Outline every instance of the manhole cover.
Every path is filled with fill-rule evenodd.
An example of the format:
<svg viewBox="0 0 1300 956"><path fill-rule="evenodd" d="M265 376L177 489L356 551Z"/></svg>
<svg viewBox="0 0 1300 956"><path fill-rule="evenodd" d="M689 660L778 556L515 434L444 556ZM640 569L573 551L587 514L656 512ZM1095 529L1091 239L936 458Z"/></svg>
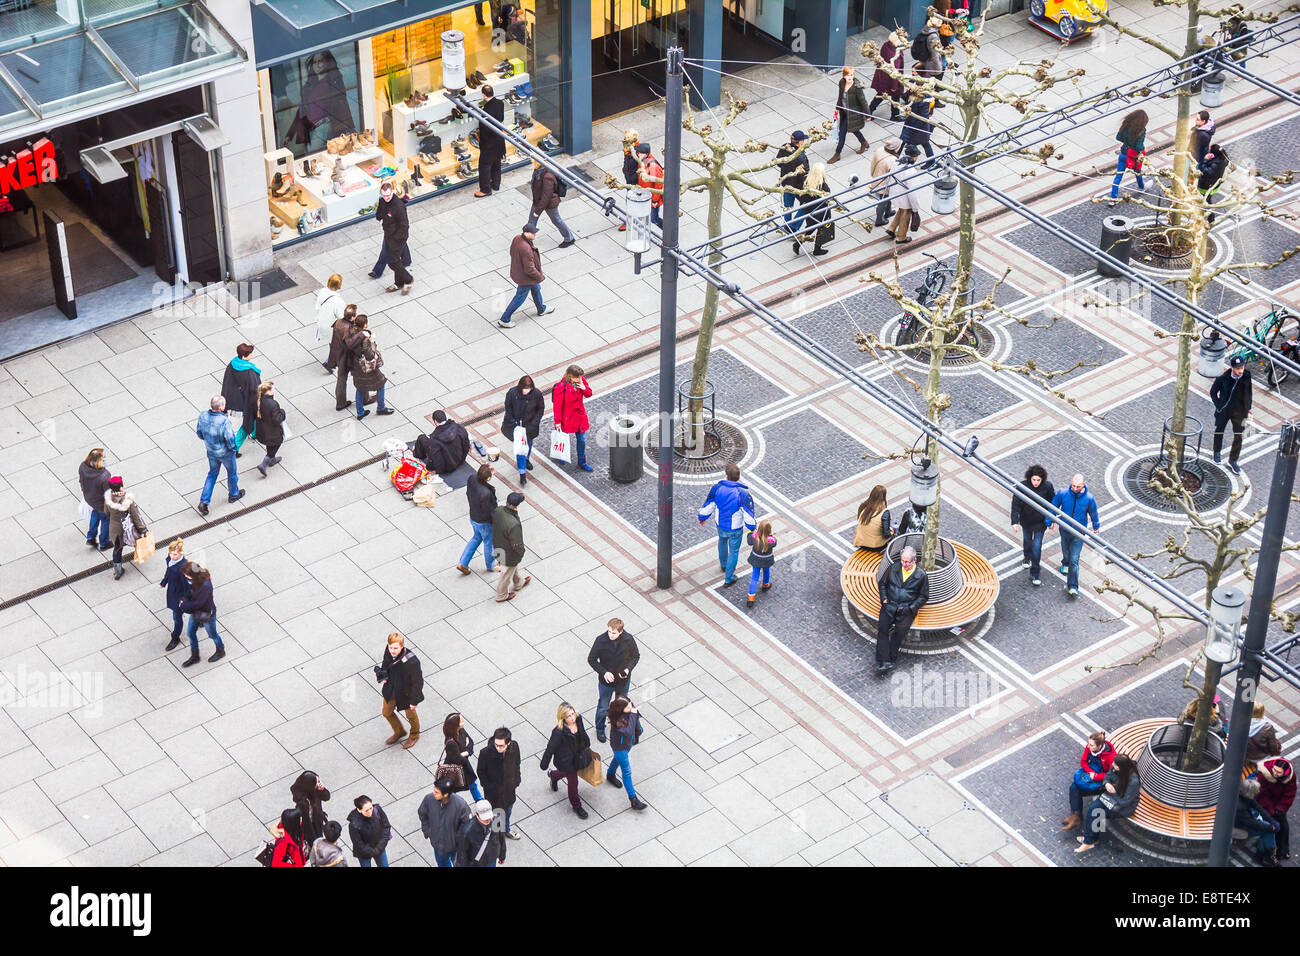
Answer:
<svg viewBox="0 0 1300 956"><path fill-rule="evenodd" d="M731 423L716 419L706 434L704 454L708 457L698 458L687 457L685 453L685 424L680 425L675 435L674 462L674 473L688 475L722 474L728 464L741 462L748 454L750 443L744 431ZM658 463L657 433L650 429L643 438L648 459L657 467Z"/></svg>
<svg viewBox="0 0 1300 956"><path fill-rule="evenodd" d="M994 333L987 326L980 322L973 322L961 344L974 347L980 356L988 356L992 353L995 343ZM947 368L964 367L975 363L979 360L965 351L945 349L942 365ZM926 326L914 322L905 330L896 330L894 334L894 342L899 345L909 344L915 340L914 335L924 338L927 332ZM912 362L925 366L929 365L931 353L930 348L917 348L901 353Z"/></svg>
<svg viewBox="0 0 1300 956"><path fill-rule="evenodd" d="M1183 482L1197 508L1202 511L1211 510L1225 503L1232 490L1232 481L1224 468L1200 459L1184 464L1182 471ZM1165 496L1157 485L1164 479L1155 473L1160 462L1160 456L1149 456L1138 460L1125 467L1122 483L1129 496L1142 505L1162 512L1177 513L1182 510L1176 501ZM1154 478L1157 487L1152 487Z"/></svg>
<svg viewBox="0 0 1300 956"><path fill-rule="evenodd" d="M963 640L979 634L989 622L992 610L980 618L960 629L940 630L912 630L904 640L899 650L903 653L925 656L943 654L955 647ZM875 621L865 616L846 598L842 598L842 612L853 629L874 649L876 641L877 625Z"/></svg>

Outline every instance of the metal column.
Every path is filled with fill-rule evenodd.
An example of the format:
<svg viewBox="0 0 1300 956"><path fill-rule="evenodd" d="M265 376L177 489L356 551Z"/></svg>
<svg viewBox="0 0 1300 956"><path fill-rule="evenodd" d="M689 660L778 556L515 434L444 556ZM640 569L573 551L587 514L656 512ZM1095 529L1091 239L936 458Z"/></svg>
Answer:
<svg viewBox="0 0 1300 956"><path fill-rule="evenodd" d="M661 300L659 400L658 479L657 586L661 589L671 588L673 545L673 483L675 423L675 355L678 261L675 255L665 254L661 260ZM674 46L667 50L666 112L663 160L663 201L662 250L677 250L679 235L680 176L683 81L682 49Z"/></svg>

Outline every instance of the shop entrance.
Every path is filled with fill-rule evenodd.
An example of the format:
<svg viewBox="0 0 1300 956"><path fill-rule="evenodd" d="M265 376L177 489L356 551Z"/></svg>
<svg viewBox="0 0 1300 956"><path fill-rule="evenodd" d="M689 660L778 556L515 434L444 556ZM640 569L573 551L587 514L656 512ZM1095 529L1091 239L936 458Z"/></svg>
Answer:
<svg viewBox="0 0 1300 956"><path fill-rule="evenodd" d="M171 283L187 270L184 246L178 242L173 134L97 152L103 163L92 167L82 159L76 130L63 129L53 132L57 178L9 193L0 205L0 269L6 277L6 291L0 304L0 352L13 354L10 340L32 334L48 320L100 318L113 320L149 309L159 280ZM15 144L4 153L25 148L25 144Z"/></svg>
<svg viewBox="0 0 1300 956"><path fill-rule="evenodd" d="M689 21L687 0L592 0L592 25L593 119L599 120L645 106L664 94L666 79L666 50L675 44L689 51ZM722 19L722 70L736 72L754 64L767 62L789 53L780 39L788 34L786 0L726 0L710 11Z"/></svg>

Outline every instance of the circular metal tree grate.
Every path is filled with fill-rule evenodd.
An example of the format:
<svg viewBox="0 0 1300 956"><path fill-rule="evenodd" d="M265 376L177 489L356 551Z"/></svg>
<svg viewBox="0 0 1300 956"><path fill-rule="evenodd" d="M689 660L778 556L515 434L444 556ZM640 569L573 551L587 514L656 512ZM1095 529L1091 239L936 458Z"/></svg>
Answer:
<svg viewBox="0 0 1300 956"><path fill-rule="evenodd" d="M1227 501L1232 489L1231 479L1223 468L1210 462L1198 460L1185 463L1182 469L1182 480L1198 509L1204 511L1218 507ZM1174 513L1182 511L1177 502L1168 498L1151 483L1167 480L1156 474L1160 461L1159 456L1149 456L1137 460L1126 467L1121 481L1127 493L1138 503L1161 512Z"/></svg>
<svg viewBox="0 0 1300 956"><path fill-rule="evenodd" d="M1133 229L1133 256L1140 265L1163 270L1177 271L1190 269L1192 264L1192 251L1189 237L1165 224L1146 224ZM1214 234L1209 234L1206 240L1205 263L1214 262L1219 250Z"/></svg>
<svg viewBox="0 0 1300 956"><path fill-rule="evenodd" d="M996 343L993 331L981 322L972 322L968 335L975 337L975 348L979 355L987 357L992 353ZM977 362L976 358L965 352L946 349L942 363L945 368L957 368L971 365ZM931 351L927 348L921 348L902 353L909 361L924 366L929 366ZM896 341L903 337L896 334Z"/></svg>
<svg viewBox="0 0 1300 956"><path fill-rule="evenodd" d="M701 476L715 474L722 475L727 464L740 463L748 453L751 444L744 431L738 427L726 421L714 419L705 435L704 458L688 458L685 453L685 425L679 426L675 436L674 459L674 474ZM643 439L648 459L657 467L658 463L657 432L652 429L646 432Z"/></svg>

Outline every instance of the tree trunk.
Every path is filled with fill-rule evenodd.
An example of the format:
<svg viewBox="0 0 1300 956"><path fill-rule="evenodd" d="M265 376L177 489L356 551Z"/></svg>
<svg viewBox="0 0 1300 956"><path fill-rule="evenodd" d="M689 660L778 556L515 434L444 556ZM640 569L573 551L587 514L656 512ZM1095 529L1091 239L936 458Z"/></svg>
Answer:
<svg viewBox="0 0 1300 956"><path fill-rule="evenodd" d="M1177 94L1177 118L1174 151L1174 162L1173 175L1178 182L1186 184L1190 154L1190 119L1192 110L1191 101L1192 94L1189 88L1185 86L1180 88ZM1199 4L1194 0L1187 4L1188 17L1186 31L1184 58L1192 56L1200 50L1196 29L1200 15ZM1170 226L1178 226L1184 218L1175 210L1170 216Z"/></svg>
<svg viewBox="0 0 1300 956"><path fill-rule="evenodd" d="M696 354L692 371L689 407L689 422L686 435L687 457L699 458L704 456L703 401L719 299L719 291L714 284L708 282L698 336ZM709 238L715 239L722 234L722 220L725 191L723 157L715 155L708 191L709 200L707 226ZM716 269L722 255L714 244L710 251L709 264Z"/></svg>
<svg viewBox="0 0 1300 956"><path fill-rule="evenodd" d="M968 303L975 247L975 188L963 178L959 183L959 243L955 281L956 310L962 310ZM973 105L962 107L964 142L969 143L978 138L980 127L979 105L977 100ZM960 154L959 162L965 167L971 157L968 149Z"/></svg>
<svg viewBox="0 0 1300 956"><path fill-rule="evenodd" d="M933 321L930 326L930 364L924 392L927 419L937 425L941 414L940 396L942 361L945 350L945 329L942 321ZM927 510L922 552L919 558L921 567L928 572L933 571L939 535L941 496L941 481L936 487L936 500ZM939 444L932 438L927 441L926 456L938 467Z"/></svg>
<svg viewBox="0 0 1300 956"><path fill-rule="evenodd" d="M1178 342L1177 366L1171 423L1172 432L1181 432L1186 430L1189 385L1192 372L1192 342L1198 336L1199 322L1192 314L1183 313ZM1192 225L1194 237L1191 267L1186 283L1185 297L1193 306L1198 303L1199 293L1206 283L1203 277L1207 250L1207 230L1202 222ZM1180 477L1185 448L1185 439L1170 434L1165 452L1171 460L1170 478ZM1190 189L1183 189L1184 193L1190 195Z"/></svg>
<svg viewBox="0 0 1300 956"><path fill-rule="evenodd" d="M1185 748L1182 762L1185 770L1190 773L1198 772L1213 705L1213 700L1221 672L1221 665L1207 659L1205 677L1198 699L1197 714ZM1231 541L1221 536L1217 542L1216 555L1206 576L1206 609L1210 607L1212 593L1218 586L1227 562L1226 553Z"/></svg>

